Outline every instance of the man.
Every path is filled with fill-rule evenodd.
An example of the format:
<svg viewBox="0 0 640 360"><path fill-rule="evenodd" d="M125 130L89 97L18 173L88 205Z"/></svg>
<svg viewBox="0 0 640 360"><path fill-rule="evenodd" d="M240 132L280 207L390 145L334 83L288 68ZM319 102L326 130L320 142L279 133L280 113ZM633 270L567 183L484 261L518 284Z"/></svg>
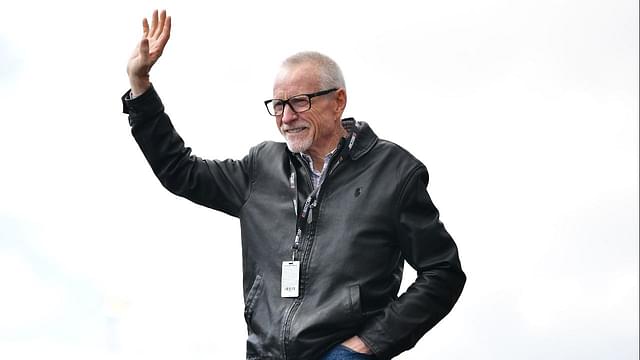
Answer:
<svg viewBox="0 0 640 360"><path fill-rule="evenodd" d="M461 269L456 246L442 224L426 190L428 175L425 166L399 146L378 138L366 123L341 118L348 100L341 71L330 58L314 52L299 53L285 60L275 80L272 99L265 101L268 112L274 117L286 143L265 142L252 148L243 160L206 160L193 156L173 127L149 78L149 71L160 56L169 38L172 20L163 12L154 11L151 26L143 20L144 36L127 64L131 90L123 96L124 111L128 113L133 135L160 181L167 189L196 203L239 217L242 231L243 283L247 329L247 359L388 359L414 346L419 339L450 311L462 290L466 278ZM418 271L417 279L403 295L397 298L405 260Z"/></svg>

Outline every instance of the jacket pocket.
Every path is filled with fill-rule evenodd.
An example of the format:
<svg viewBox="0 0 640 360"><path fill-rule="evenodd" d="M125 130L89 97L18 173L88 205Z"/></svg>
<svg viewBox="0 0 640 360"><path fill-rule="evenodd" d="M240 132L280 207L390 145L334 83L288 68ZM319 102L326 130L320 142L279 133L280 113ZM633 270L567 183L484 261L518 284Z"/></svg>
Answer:
<svg viewBox="0 0 640 360"><path fill-rule="evenodd" d="M262 291L263 286L263 280L261 275L256 275L252 285L246 297L245 302L244 316L246 322L249 327L251 326L251 321L254 309L256 302Z"/></svg>

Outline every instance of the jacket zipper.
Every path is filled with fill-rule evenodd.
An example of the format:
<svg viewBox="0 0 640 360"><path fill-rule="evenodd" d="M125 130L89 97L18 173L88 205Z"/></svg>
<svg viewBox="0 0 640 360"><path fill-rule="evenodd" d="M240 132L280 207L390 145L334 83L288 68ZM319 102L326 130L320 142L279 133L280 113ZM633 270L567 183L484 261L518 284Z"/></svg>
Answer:
<svg viewBox="0 0 640 360"><path fill-rule="evenodd" d="M292 320L300 306L304 295L302 284L300 283L300 296L294 300L285 314L285 322L284 322L281 334L282 338L282 350L284 360L288 359L287 350L287 344L289 340ZM309 262L307 258L310 254L313 241L315 234L315 222L310 212L310 216L309 220L312 220L312 226L306 228L305 235L307 239L300 261L300 282L302 282L303 277L303 270L307 268L305 265ZM343 161L343 158L338 159L332 158L328 168L328 173L322 185L324 188L330 176L335 171ZM303 161L302 167L306 176L303 176L312 190L313 187L310 177L309 171ZM322 190L312 204L312 210L319 205L323 193Z"/></svg>
<svg viewBox="0 0 640 360"><path fill-rule="evenodd" d="M301 304L304 293L301 291L297 299L296 297L285 314L285 321L283 325L281 333L282 341L282 349L283 359L288 359L287 350L287 344L289 339L291 324L292 320ZM296 156L294 156L299 163L301 163L304 175L303 177L308 185L309 189L313 189L313 186L307 165ZM300 279L302 279L302 271L305 258L307 251L305 246L305 248L300 259ZM302 237L303 241L305 236L308 236L310 232L308 227ZM299 284L300 290L302 290L301 284Z"/></svg>

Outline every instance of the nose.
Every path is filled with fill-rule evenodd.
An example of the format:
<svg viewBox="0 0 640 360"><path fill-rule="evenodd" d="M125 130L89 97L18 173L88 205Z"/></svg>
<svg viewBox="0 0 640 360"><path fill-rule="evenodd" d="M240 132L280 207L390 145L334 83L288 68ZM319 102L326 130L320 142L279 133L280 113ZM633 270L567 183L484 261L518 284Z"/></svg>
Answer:
<svg viewBox="0 0 640 360"><path fill-rule="evenodd" d="M291 107L288 103L284 106L283 110L282 119L281 119L283 123L289 123L296 120L298 115Z"/></svg>

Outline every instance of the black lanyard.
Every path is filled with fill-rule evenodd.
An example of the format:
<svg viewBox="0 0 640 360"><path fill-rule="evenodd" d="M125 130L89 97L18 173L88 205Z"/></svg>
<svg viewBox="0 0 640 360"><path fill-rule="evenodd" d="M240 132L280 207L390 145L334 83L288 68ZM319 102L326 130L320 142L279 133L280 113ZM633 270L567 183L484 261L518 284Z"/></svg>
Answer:
<svg viewBox="0 0 640 360"><path fill-rule="evenodd" d="M352 132L348 144L345 144L346 139L344 137L341 141L337 151L332 155L328 161L329 163L321 175L318 184L307 198L300 214L298 214L298 200L297 175L291 159L289 157L290 177L290 187L292 195L294 209L296 216L296 231L294 241L292 248L292 261L295 260L299 246L302 233L307 224L309 224L313 221L312 209L316 207L321 188L327 176L332 170L336 168L343 159L344 152L349 152L353 146L356 136L356 132ZM337 155L337 161L332 165L332 161Z"/></svg>

